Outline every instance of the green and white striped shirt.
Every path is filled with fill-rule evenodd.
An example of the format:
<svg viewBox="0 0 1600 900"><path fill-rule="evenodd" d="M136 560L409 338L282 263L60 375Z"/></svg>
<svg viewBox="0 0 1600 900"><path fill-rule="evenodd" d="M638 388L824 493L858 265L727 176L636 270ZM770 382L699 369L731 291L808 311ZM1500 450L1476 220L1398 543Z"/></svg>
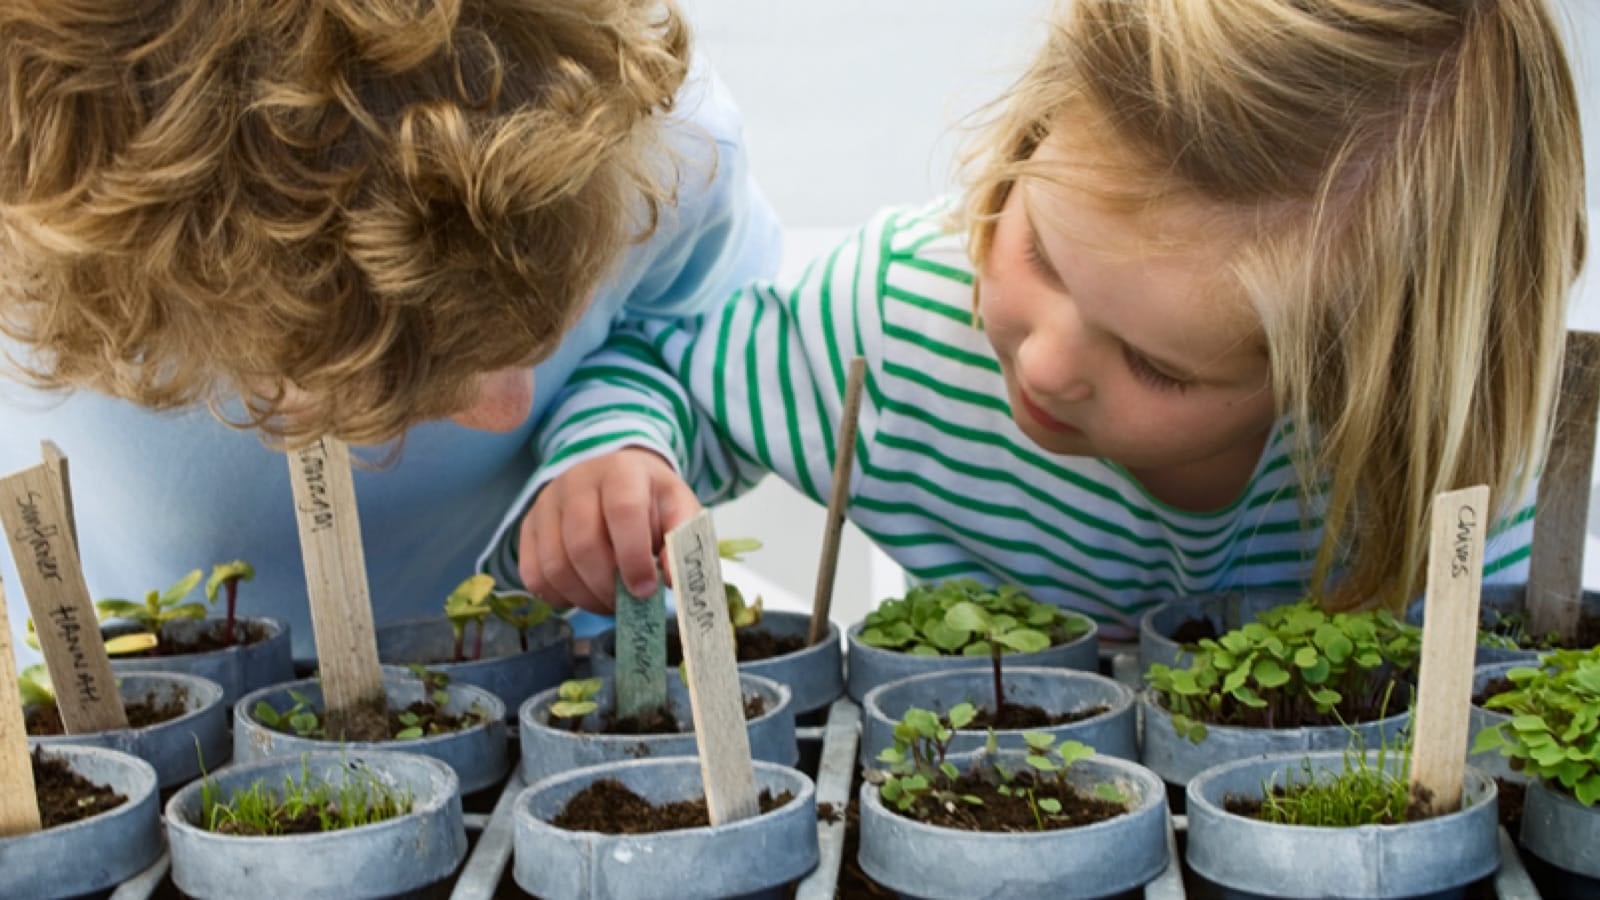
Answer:
<svg viewBox="0 0 1600 900"><path fill-rule="evenodd" d="M1305 589L1321 531L1314 502L1303 507L1289 454L1289 427L1280 422L1241 497L1224 509L1194 514L1153 499L1121 466L1103 459L1052 455L1031 442L1013 423L997 361L972 312L973 271L961 236L944 228L945 203L920 210L887 211L808 269L792 289L757 284L734 295L720 312L694 320L629 322L579 368L538 437L544 465L527 495L578 462L627 446L648 446L672 461L705 503L727 499L772 471L820 503L828 498L848 360L858 354L868 361L847 516L914 577L927 580L963 576L1022 585L1037 597L1083 611L1099 621L1108 637L1127 637L1140 611L1176 595L1240 588ZM1485 570L1494 581L1525 581L1532 514L1527 508L1490 539Z"/></svg>

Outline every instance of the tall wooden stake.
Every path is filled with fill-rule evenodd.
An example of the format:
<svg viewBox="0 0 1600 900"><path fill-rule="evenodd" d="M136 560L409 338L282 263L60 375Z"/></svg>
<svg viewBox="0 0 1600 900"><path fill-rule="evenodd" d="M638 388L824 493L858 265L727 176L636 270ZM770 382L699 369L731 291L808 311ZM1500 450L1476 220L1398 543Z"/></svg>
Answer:
<svg viewBox="0 0 1600 900"><path fill-rule="evenodd" d="M842 529L849 493L861 399L866 369L866 359L855 357L849 367L836 447L836 457L813 604L813 610L808 630L807 645L813 645L823 640L827 634Z"/></svg>
<svg viewBox="0 0 1600 900"><path fill-rule="evenodd" d="M666 535L666 545L677 602L677 616L710 821L713 826L754 816L759 812L754 783L754 774L737 668L731 622L728 617L717 542L710 513L704 510Z"/></svg>
<svg viewBox="0 0 1600 900"><path fill-rule="evenodd" d="M287 454L306 574L311 616L326 710L327 734L344 740L387 741L387 703L378 655L348 447L342 441L325 437L316 443Z"/></svg>
<svg viewBox="0 0 1600 900"><path fill-rule="evenodd" d="M1476 648L1485 533L1491 513L1488 487L1481 485L1436 495L1432 508L1418 699L1413 716L1414 740L1410 778L1413 819L1459 810L1463 782L1471 700L1471 685Z"/></svg>
<svg viewBox="0 0 1600 900"><path fill-rule="evenodd" d="M0 580L0 838L24 835L40 830L41 823L17 678L17 671L5 601L4 583Z"/></svg>
<svg viewBox="0 0 1600 900"><path fill-rule="evenodd" d="M47 462L0 479L0 514L57 698L57 705L67 734L83 734L126 728L128 723L99 628L99 622L84 579L63 492L67 487Z"/></svg>
<svg viewBox="0 0 1600 900"><path fill-rule="evenodd" d="M618 575L615 588L616 654L615 680L617 714L626 718L661 710L667 702L667 642L665 588L664 581L658 577L656 590L651 597L635 598Z"/></svg>
<svg viewBox="0 0 1600 900"><path fill-rule="evenodd" d="M1540 477L1526 599L1530 633L1541 636L1556 633L1562 646L1571 646L1576 638L1581 616L1583 558L1595 440L1597 409L1600 405L1600 333L1572 331L1567 336L1561 391L1558 400L1549 456Z"/></svg>

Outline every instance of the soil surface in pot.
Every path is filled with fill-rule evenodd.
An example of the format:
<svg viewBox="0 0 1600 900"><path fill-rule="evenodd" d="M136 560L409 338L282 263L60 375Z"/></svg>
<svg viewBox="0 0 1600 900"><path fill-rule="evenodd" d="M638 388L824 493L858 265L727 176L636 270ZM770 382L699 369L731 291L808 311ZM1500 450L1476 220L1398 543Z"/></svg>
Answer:
<svg viewBox="0 0 1600 900"><path fill-rule="evenodd" d="M908 810L887 807L900 815L934 826L980 832L1030 832L1067 829L1110 819L1128 812L1127 804L1105 800L1080 792L1069 784L1051 779L1037 778L1030 769L1012 773L1008 794L1000 793L1001 784L987 771L965 772L955 780L951 792L958 796L975 796L982 804L957 802L949 804L924 796ZM1054 799L1062 807L1055 813L1035 812L1035 804L1044 799Z"/></svg>
<svg viewBox="0 0 1600 900"><path fill-rule="evenodd" d="M1485 684L1482 690L1474 694L1472 698L1473 705L1481 707L1492 697L1514 690L1516 686L1506 677L1496 677Z"/></svg>
<svg viewBox="0 0 1600 900"><path fill-rule="evenodd" d="M135 653L119 654L117 658L155 658L218 651L231 645L224 643L224 620L218 620L199 632L191 639L179 639L165 638L155 647ZM266 640L271 636L271 632L259 622L247 621L235 621L233 646L246 646Z"/></svg>
<svg viewBox="0 0 1600 900"><path fill-rule="evenodd" d="M708 807L704 797L655 805L639 796L615 779L604 779L595 782L573 796L551 823L557 827L572 831L590 831L611 834L640 834L710 827ZM770 812L783 806L793 799L793 793L786 790L774 796L769 790L762 790L757 798L761 813Z"/></svg>
<svg viewBox="0 0 1600 900"><path fill-rule="evenodd" d="M1214 623L1204 615L1182 621L1169 636L1171 640L1185 647L1192 647L1203 639L1216 639L1220 635Z"/></svg>
<svg viewBox="0 0 1600 900"><path fill-rule="evenodd" d="M131 728L142 728L175 719L189 712L187 704L187 690L179 686L164 703L153 691L143 699L126 705L125 712ZM57 706L50 706L31 709L26 718L26 733L33 736L58 736L67 734Z"/></svg>
<svg viewBox="0 0 1600 900"><path fill-rule="evenodd" d="M1495 779L1498 790L1498 816L1500 824L1513 836L1519 835L1525 800L1526 784L1498 777Z"/></svg>
<svg viewBox="0 0 1600 900"><path fill-rule="evenodd" d="M735 630L736 661L741 662L759 661L786 655L804 649L807 645L803 635L784 636L774 635L753 625ZM674 632L668 634L667 663L669 667L681 666L683 656L681 642L678 635Z"/></svg>
<svg viewBox="0 0 1600 900"><path fill-rule="evenodd" d="M614 711L602 715L598 730L588 731L581 729L579 720L574 720L572 730L577 733L585 733L634 736L692 733L692 728L687 730L682 729L669 703L668 707L651 712L627 717L617 716ZM748 695L743 698L743 710L746 721L755 719L765 714L765 701L761 695Z"/></svg>
<svg viewBox="0 0 1600 900"><path fill-rule="evenodd" d="M55 757L42 755L38 747L31 753L32 771L42 824L44 828L55 827L91 817L115 808L126 802L127 798L109 787L93 783L74 772L65 761Z"/></svg>
<svg viewBox="0 0 1600 900"><path fill-rule="evenodd" d="M462 714L451 713L429 700L421 700L402 708L388 707L387 712L387 729L391 739L404 740L399 736L409 729L420 728L422 734L410 737L429 736L464 731L489 721L489 717L475 706ZM318 711L317 727L308 733L301 733L291 725L289 712L285 711L277 724L260 723L263 727L285 734L316 739L327 739L325 712Z"/></svg>
<svg viewBox="0 0 1600 900"><path fill-rule="evenodd" d="M992 728L998 730L1013 730L1039 728L1061 725L1084 720L1108 711L1109 707L1103 703L1064 713L1051 713L1038 706L1008 703L999 717L995 716L992 710L986 707L978 709L973 720L962 730L982 730Z"/></svg>

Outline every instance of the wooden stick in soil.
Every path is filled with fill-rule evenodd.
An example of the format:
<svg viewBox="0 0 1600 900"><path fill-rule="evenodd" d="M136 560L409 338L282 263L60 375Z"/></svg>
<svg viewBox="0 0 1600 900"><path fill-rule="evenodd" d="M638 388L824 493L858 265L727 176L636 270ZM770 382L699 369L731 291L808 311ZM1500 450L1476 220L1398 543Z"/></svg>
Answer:
<svg viewBox="0 0 1600 900"><path fill-rule="evenodd" d="M826 522L807 640L808 645L817 644L827 636L843 521L848 500L855 449L858 419L866 369L865 358L855 357L849 367L836 447L836 456Z"/></svg>
<svg viewBox="0 0 1600 900"><path fill-rule="evenodd" d="M79 546L79 537L76 526L74 506L70 486L69 467L67 457L53 441L43 440L41 444L41 455L48 470L57 487L62 504L68 533L73 541L75 546Z"/></svg>
<svg viewBox="0 0 1600 900"><path fill-rule="evenodd" d="M387 704L379 662L348 447L343 442L326 437L314 444L287 454L306 576L311 616L325 706L325 723L328 736L347 741L388 741Z"/></svg>
<svg viewBox="0 0 1600 900"><path fill-rule="evenodd" d="M128 723L83 574L64 499L67 484L53 476L48 463L22 470L0 480L0 516L57 697L57 704L66 734L84 734L126 728Z"/></svg>
<svg viewBox="0 0 1600 900"><path fill-rule="evenodd" d="M4 584L0 580L0 839L38 832L42 828L22 709L15 658L11 642L11 631L6 611Z"/></svg>
<svg viewBox="0 0 1600 900"><path fill-rule="evenodd" d="M1432 506L1418 697L1413 716L1414 740L1410 778L1411 803L1408 815L1412 820L1456 811L1460 807L1471 701L1471 686L1476 648L1485 533L1491 513L1488 487L1480 485L1436 495Z"/></svg>
<svg viewBox="0 0 1600 900"><path fill-rule="evenodd" d="M1549 456L1540 477L1526 598L1530 633L1541 637L1554 633L1562 646L1574 646L1582 612L1582 568L1595 440L1597 409L1600 405L1600 333L1572 331L1567 334L1561 392L1557 402Z"/></svg>
<svg viewBox="0 0 1600 900"><path fill-rule="evenodd" d="M615 597L616 649L615 681L617 714L622 717L633 717L663 709L667 701L667 639L664 580L657 578L657 590L649 597L636 598L627 589L619 575L616 581Z"/></svg>
<svg viewBox="0 0 1600 900"><path fill-rule="evenodd" d="M728 617L716 537L710 513L704 510L666 535L669 566L677 599L677 617L710 822L714 826L751 817L759 813L750 747L738 676L731 622Z"/></svg>

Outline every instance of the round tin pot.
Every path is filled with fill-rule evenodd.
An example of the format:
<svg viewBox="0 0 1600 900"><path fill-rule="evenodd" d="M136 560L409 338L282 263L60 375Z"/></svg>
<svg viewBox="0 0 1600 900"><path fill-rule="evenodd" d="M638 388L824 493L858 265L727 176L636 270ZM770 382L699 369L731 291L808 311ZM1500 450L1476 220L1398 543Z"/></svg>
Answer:
<svg viewBox="0 0 1600 900"><path fill-rule="evenodd" d="M450 663L454 650L454 635L449 619L441 616L406 619L378 626L376 634L380 662L398 666L420 665L449 676L452 684L468 684L488 690L499 698L510 716L530 696L570 678L573 670L573 631L568 621L554 616L527 632L528 649L524 652L517 629L494 617L486 621L480 659ZM476 625L468 625L466 641L469 651L475 640Z"/></svg>
<svg viewBox="0 0 1600 900"><path fill-rule="evenodd" d="M112 657L111 668L118 675L154 672L179 672L209 679L222 687L224 708L232 707L243 694L268 686L291 680L295 677L289 626L278 620L267 618L236 618L236 627L255 625L265 630L268 636L261 641L199 653L189 653L155 657ZM219 619L179 619L167 623L162 629L163 639L182 641L189 640L209 629L222 627Z"/></svg>
<svg viewBox="0 0 1600 900"><path fill-rule="evenodd" d="M1520 835L1521 843L1527 851L1556 869L1539 886L1545 896L1553 898L1593 898L1600 895L1600 855L1595 851L1600 845L1600 807L1585 807L1572 797L1547 787L1542 780L1534 779L1528 783Z"/></svg>
<svg viewBox="0 0 1600 900"><path fill-rule="evenodd" d="M1255 620L1260 612L1300 600L1303 593L1276 590L1234 591L1185 596L1161 604L1145 612L1139 620L1139 675L1141 680L1152 664L1161 664L1175 667L1186 664L1191 655L1172 636L1185 622L1209 621L1215 633L1220 635Z"/></svg>
<svg viewBox="0 0 1600 900"><path fill-rule="evenodd" d="M868 692L881 685L913 676L942 671L977 668L987 669L991 664L988 657L960 656L923 656L881 649L866 644L859 639L865 624L858 621L847 630L847 694L858 703L863 703ZM1093 621L1083 617L1090 627L1086 633L1064 644L1053 646L1036 653L1017 653L1004 655L1004 666L1065 668L1091 672L1100 671L1097 639L1098 627Z"/></svg>

